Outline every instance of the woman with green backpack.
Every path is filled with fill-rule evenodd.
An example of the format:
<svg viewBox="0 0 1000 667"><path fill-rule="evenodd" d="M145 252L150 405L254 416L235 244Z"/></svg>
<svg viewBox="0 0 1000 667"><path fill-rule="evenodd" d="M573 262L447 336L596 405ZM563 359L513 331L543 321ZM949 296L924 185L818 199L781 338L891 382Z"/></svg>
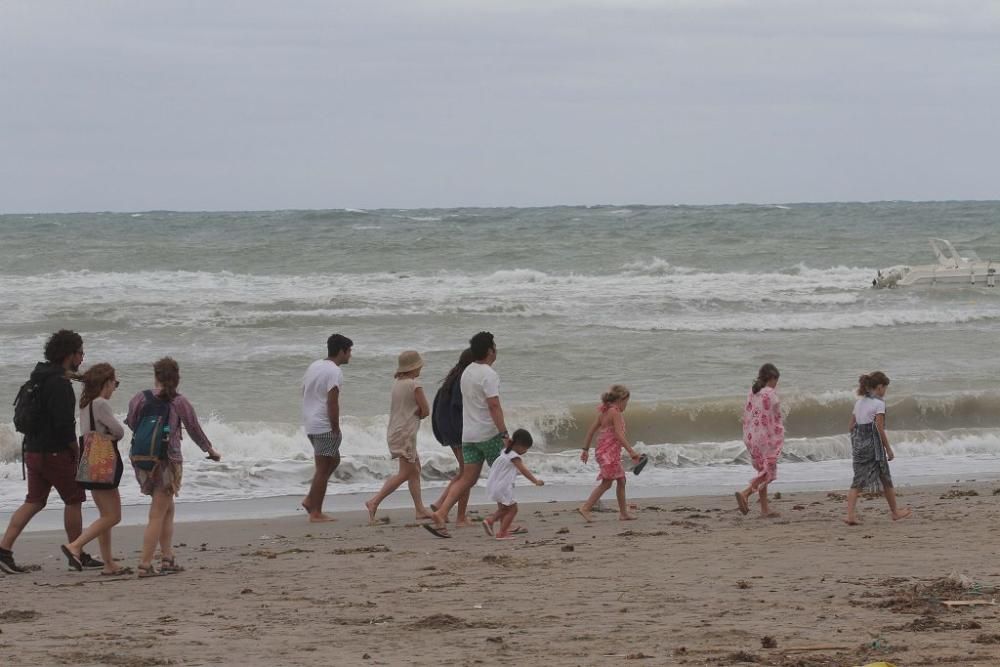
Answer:
<svg viewBox="0 0 1000 667"><path fill-rule="evenodd" d="M182 477L181 430L183 426L197 445L215 462L221 458L202 429L194 409L188 400L177 391L180 379L178 363L169 356L154 363L155 389L137 393L130 402L126 422L134 433L130 457L142 493L152 498L138 572L140 578L180 572L185 569L176 563L172 545L175 508L174 498L179 492ZM152 566L152 559L158 543L161 559L159 571Z"/></svg>

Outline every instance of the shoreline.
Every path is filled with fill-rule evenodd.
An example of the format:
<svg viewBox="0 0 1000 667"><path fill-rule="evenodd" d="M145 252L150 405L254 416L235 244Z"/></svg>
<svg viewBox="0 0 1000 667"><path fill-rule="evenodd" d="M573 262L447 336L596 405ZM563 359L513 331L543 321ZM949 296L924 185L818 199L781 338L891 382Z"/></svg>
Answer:
<svg viewBox="0 0 1000 667"><path fill-rule="evenodd" d="M992 605L945 608L940 599L987 600L1000 583L993 546L982 535L1000 516L992 482L899 488L900 502L914 508L913 518L892 523L883 499L861 500L864 525L850 529L841 522L845 503L835 493L783 491L772 507L783 514L773 521L739 515L731 496L638 497L638 520L621 523L612 510L596 513L596 522L585 525L570 502L522 500L518 519L530 532L510 543L489 539L478 525L454 531L454 539L438 540L416 526L411 509L386 509L388 523L370 527L362 510L338 512L336 523L310 525L303 516L187 522L181 508L174 540L184 573L148 580L100 577L96 572L70 572L59 552L61 530L23 534L14 549L20 563L39 566L39 571L0 577L7 593L0 605L0 645L11 664L110 664L127 666L177 664L308 665L326 659L342 665L462 665L545 661L554 666L613 664L640 653L654 664L737 664L748 655L761 664L815 667L858 665L882 659L901 665L995 665L1000 657L1000 614ZM134 568L142 528L127 526L114 529L115 552ZM976 586L966 590L946 582L951 574L966 576Z"/></svg>
<svg viewBox="0 0 1000 667"><path fill-rule="evenodd" d="M250 516L271 519L301 515L300 501L303 495L280 495L238 499L206 499L184 500L183 495L177 500L177 523L243 519ZM673 484L645 483L643 479L628 475L627 495L630 499L677 498L693 498L719 496L743 488L752 475L750 466L730 466L731 489L720 488L718 481L707 487L699 486L699 476L718 473L698 467L670 470L677 479ZM980 470L974 475L964 471L957 473L926 473L906 459L898 459L891 465L898 489L904 490L958 483L1000 483L1000 468ZM845 493L850 484L850 462L835 462L829 466L822 462L810 464L820 476L830 468L843 479L780 479L771 486L771 493L830 492ZM523 482L517 486L517 497L526 503L583 502L594 487L582 484L549 484L539 488ZM374 494L375 490L362 492L328 493L323 510L330 514L346 514L362 510L364 501ZM31 533L61 529L63 504L53 491L46 508L35 517L24 532ZM121 527L145 524L148 502L123 502ZM412 506L404 486L388 497L381 506L385 509L400 509ZM469 507L493 505L485 496L485 476L472 491ZM424 501L428 504L435 501L445 483L422 486ZM83 509L85 526L98 517L96 508L89 496ZM6 525L13 511L0 511L0 525ZM613 489L604 496L603 503L614 502ZM779 469L787 472L789 463Z"/></svg>

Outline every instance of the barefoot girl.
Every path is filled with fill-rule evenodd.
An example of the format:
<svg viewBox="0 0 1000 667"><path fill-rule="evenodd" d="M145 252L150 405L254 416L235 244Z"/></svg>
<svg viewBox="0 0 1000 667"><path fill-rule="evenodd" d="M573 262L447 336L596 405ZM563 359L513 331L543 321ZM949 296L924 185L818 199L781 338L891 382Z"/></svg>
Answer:
<svg viewBox="0 0 1000 667"><path fill-rule="evenodd" d="M390 417L387 432L387 442L392 458L400 460L398 472L387 479L379 492L365 503L368 510L371 524L375 524L375 517L379 504L406 481L415 507L417 519L430 518L430 512L424 507L421 497L420 474L421 467L417 452L417 433L422 419L428 416L430 410L422 385L418 379L424 362L417 351L405 351L400 354L391 395Z"/></svg>
<svg viewBox="0 0 1000 667"><path fill-rule="evenodd" d="M632 520L636 517L629 514L625 494L625 473L621 463L621 451L624 447L634 462L640 458L627 440L624 420L622 415L628 404L630 396L629 390L624 386L615 384L602 396L602 403L598 409L598 415L587 433L581 459L584 463L588 462L590 445L595 433L599 433L595 456L600 468L598 476L599 483L587 500L578 510L587 522L592 521L591 511L594 505L611 486L614 481L617 485L616 492L621 520Z"/></svg>
<svg viewBox="0 0 1000 667"><path fill-rule="evenodd" d="M890 380L882 371L860 376L857 393L860 397L856 402L851 420L851 435L854 476L847 502L847 517L843 520L849 525L858 525L860 521L856 512L856 505L861 492L877 493L883 491L889 507L893 521L906 518L913 512L908 508L898 509L888 464L895 457L885 432L885 416L886 408L884 399Z"/></svg>
<svg viewBox="0 0 1000 667"><path fill-rule="evenodd" d="M778 513L769 511L767 491L768 484L777 478L777 464L784 442L784 430L776 387L781 373L773 364L767 363L762 366L748 396L743 415L743 428L744 442L751 457L753 467L759 474L753 478L746 489L735 494L740 511L745 515L749 513L749 499L755 492L759 494L761 516L765 518L778 517Z"/></svg>
<svg viewBox="0 0 1000 667"><path fill-rule="evenodd" d="M532 446L533 440L529 432L523 429L517 429L512 435L510 444L491 466L487 482L487 495L497 503L498 508L496 512L484 520L483 525L488 535L495 535L496 539L505 540L515 539L515 534L527 532L519 527L511 527L519 508L514 499L514 486L518 472L538 487L545 483L536 478L526 467L521 458Z"/></svg>

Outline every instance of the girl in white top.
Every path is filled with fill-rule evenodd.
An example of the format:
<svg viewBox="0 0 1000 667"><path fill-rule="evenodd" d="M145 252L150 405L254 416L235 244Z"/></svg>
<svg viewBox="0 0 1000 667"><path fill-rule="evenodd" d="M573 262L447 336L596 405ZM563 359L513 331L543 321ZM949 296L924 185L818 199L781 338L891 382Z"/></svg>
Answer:
<svg viewBox="0 0 1000 667"><path fill-rule="evenodd" d="M501 540L515 539L515 534L526 532L522 527L511 527L518 511L514 495L515 481L519 472L536 486L542 486L544 482L536 478L526 467L521 458L532 446L533 440L529 432L523 429L518 429L512 435L510 444L491 466L486 487L488 497L497 503L497 511L483 520L484 531L489 535Z"/></svg>
<svg viewBox="0 0 1000 667"><path fill-rule="evenodd" d="M113 558L111 539L111 529L121 521L121 502L118 487L124 467L120 455L116 450L117 463L114 484L87 486L100 513L98 519L85 529L77 539L61 547L72 568L79 570L84 546L94 539L98 539L104 566L101 574L109 576L132 574L131 568L120 566ZM124 437L124 427L115 417L109 400L119 385L115 370L110 364L100 363L89 368L81 377L83 388L80 399L80 420L82 433L96 432L109 436L116 443Z"/></svg>
<svg viewBox="0 0 1000 667"><path fill-rule="evenodd" d="M431 512L422 504L420 478L421 467L417 451L417 434L421 421L431 413L426 396L418 379L424 362L417 351L405 351L400 354L391 395L390 417L387 432L387 443L392 458L400 460L398 472L386 480L381 490L365 503L369 513L370 525L375 525L375 515L381 502L404 483L408 483L410 493L413 500L417 519L431 518Z"/></svg>
<svg viewBox="0 0 1000 667"><path fill-rule="evenodd" d="M856 510L858 497L863 492L884 493L893 521L904 519L912 514L909 508L898 509L893 485L888 465L894 455L885 432L885 417L886 409L884 398L890 381L884 372L877 371L860 376L857 393L860 397L855 404L850 425L854 476L847 500L847 517L843 520L851 527L860 523Z"/></svg>

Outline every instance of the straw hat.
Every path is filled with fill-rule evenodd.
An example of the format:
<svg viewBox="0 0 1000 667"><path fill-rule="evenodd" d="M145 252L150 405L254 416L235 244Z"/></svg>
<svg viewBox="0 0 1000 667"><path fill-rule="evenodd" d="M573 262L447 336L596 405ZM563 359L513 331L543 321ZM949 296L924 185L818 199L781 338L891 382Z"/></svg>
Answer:
<svg viewBox="0 0 1000 667"><path fill-rule="evenodd" d="M398 358L398 362L396 374L400 374L410 372L421 368L424 364L423 360L418 351L408 350L401 353Z"/></svg>

